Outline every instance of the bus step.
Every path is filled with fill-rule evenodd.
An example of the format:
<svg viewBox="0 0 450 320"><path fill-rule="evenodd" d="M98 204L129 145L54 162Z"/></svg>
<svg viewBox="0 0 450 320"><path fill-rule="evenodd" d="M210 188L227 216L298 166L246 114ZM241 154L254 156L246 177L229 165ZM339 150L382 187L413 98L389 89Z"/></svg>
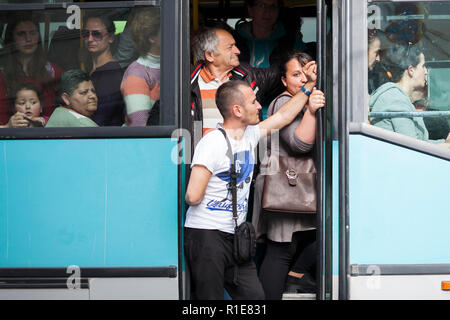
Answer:
<svg viewBox="0 0 450 320"><path fill-rule="evenodd" d="M316 294L312 293L284 293L282 297L282 300L316 300Z"/></svg>

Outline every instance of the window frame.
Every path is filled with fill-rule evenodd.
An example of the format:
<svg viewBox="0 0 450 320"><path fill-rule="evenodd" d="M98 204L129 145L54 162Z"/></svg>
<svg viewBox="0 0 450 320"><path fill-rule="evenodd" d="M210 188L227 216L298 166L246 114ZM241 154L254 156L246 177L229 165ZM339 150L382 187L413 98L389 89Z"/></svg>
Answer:
<svg viewBox="0 0 450 320"><path fill-rule="evenodd" d="M161 27L162 51L165 57L161 61L161 70L165 70L161 75L161 99L165 105L171 106L170 113L163 114L162 121L163 125L140 127L109 127L87 128L1 128L0 133L0 140L96 139L134 138L172 138L174 131L181 127L181 123L189 120L189 108L182 108L189 105L190 93L190 84L189 77L190 73L189 26L189 2L185 0L153 0L149 1L93 2L74 3L83 9L106 8L123 8L152 5L160 3L161 13ZM179 297L183 297L183 273L182 236L183 200L179 195L177 224L178 232L178 266L144 267L81 267L81 288L86 288L85 283L89 287L87 279L93 277L114 278L135 277L159 278L178 278ZM30 282L33 288L49 288L48 283L49 278L59 279L55 287L54 280L51 288L67 288L65 280L68 276L67 267L8 267L0 268L0 278L6 281L0 285L1 289L9 289L13 288L30 289ZM59 3L34 3L32 4L0 4L0 10L40 10L60 8L67 4ZM178 194L182 195L182 165L178 165Z"/></svg>
<svg viewBox="0 0 450 320"><path fill-rule="evenodd" d="M161 125L141 127L114 127L76 128L72 127L50 128L0 128L0 140L27 139L43 139L124 138L164 138L171 137L174 130L180 127L180 114L182 105L187 105L189 97L185 92L186 87L182 84L188 82L190 72L181 66L189 62L189 54L187 42L182 40L182 36L186 33L185 21L177 19L185 14L182 1L172 0L173 1L146 0L141 1L93 2L80 2L74 3L82 9L98 9L129 8L143 6L159 5L161 9L161 57L165 57L161 61L161 78L160 82L161 88L161 110L168 106L167 110L161 113ZM60 9L67 7L68 3L36 3L8 4L0 5L0 10L5 11Z"/></svg>
<svg viewBox="0 0 450 320"><path fill-rule="evenodd" d="M342 40L341 45L342 56L340 60L344 67L345 73L342 79L338 78L342 88L343 97L342 102L347 109L346 114L342 115L348 124L347 129L349 134L359 134L411 149L419 152L438 157L443 159L450 160L450 149L446 149L424 141L419 140L397 133L377 128L372 125L368 124L368 63L367 59L368 53L367 35L368 21L367 16L368 12L367 7L373 2L369 0L365 1L351 1L347 7L347 17L353 17L345 22L345 27L348 31ZM394 0L389 2L395 3L416 2L424 2L419 0L398 1ZM440 0L446 2L450 2L449 0ZM365 32L360 32L360 30L365 30Z"/></svg>

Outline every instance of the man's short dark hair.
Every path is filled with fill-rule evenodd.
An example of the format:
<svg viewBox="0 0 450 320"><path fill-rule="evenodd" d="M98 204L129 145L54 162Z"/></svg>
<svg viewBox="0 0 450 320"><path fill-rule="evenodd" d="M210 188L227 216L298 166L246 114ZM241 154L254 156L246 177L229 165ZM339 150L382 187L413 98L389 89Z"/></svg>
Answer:
<svg viewBox="0 0 450 320"><path fill-rule="evenodd" d="M215 98L217 107L221 114L224 119L225 120L231 117L231 106L236 104L241 105L245 105L245 99L243 94L239 87L250 87L247 83L241 80L233 80L226 82L220 86L217 90Z"/></svg>

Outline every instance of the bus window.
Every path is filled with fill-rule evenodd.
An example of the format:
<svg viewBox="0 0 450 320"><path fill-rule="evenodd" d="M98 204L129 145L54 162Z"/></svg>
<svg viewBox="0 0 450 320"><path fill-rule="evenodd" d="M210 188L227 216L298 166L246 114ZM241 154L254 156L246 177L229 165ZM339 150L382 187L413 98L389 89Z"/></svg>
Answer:
<svg viewBox="0 0 450 320"><path fill-rule="evenodd" d="M312 42L316 42L316 17L301 17L301 32L303 37L302 39L305 43ZM244 19L242 18L231 18L226 20L226 22L228 26L234 29L235 29L236 24L240 21ZM244 20L246 21L250 21L248 18Z"/></svg>
<svg viewBox="0 0 450 320"><path fill-rule="evenodd" d="M448 96L450 81L447 75L450 67L450 42L447 36L441 32L450 26L450 2L432 2L424 1L422 2L403 2L399 3L371 2L368 7L368 74L369 100L369 122L375 126L448 148L450 144L449 132L450 128L450 106Z"/></svg>
<svg viewBox="0 0 450 320"><path fill-rule="evenodd" d="M53 127L130 127L157 126L163 124L160 103L160 67L161 45L160 10L159 1L153 1L153 5L141 5L135 8L126 8L97 6L93 3L81 3L68 6L64 4L53 4L50 9L43 6L38 9L24 10L27 6L19 6L14 10L12 5L0 10L1 23L0 30L0 128ZM27 83L33 85L33 101L41 106L33 114L28 104L21 97ZM17 100L22 100L23 108L18 107ZM73 69L82 70L79 72L66 72ZM83 95L84 99L76 99L78 94ZM88 97L85 93L93 93Z"/></svg>

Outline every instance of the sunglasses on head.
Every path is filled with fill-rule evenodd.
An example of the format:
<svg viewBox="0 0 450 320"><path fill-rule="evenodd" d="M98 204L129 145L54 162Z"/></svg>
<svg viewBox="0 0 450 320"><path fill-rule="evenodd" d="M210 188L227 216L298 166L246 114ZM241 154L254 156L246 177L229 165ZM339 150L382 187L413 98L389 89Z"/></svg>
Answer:
<svg viewBox="0 0 450 320"><path fill-rule="evenodd" d="M406 55L407 58L409 55L410 49L412 44L413 43L409 41L408 44Z"/></svg>
<svg viewBox="0 0 450 320"><path fill-rule="evenodd" d="M88 39L91 34L93 38L93 39L97 41L101 41L106 34L99 30L92 30L84 29L81 31L81 35L83 39Z"/></svg>

